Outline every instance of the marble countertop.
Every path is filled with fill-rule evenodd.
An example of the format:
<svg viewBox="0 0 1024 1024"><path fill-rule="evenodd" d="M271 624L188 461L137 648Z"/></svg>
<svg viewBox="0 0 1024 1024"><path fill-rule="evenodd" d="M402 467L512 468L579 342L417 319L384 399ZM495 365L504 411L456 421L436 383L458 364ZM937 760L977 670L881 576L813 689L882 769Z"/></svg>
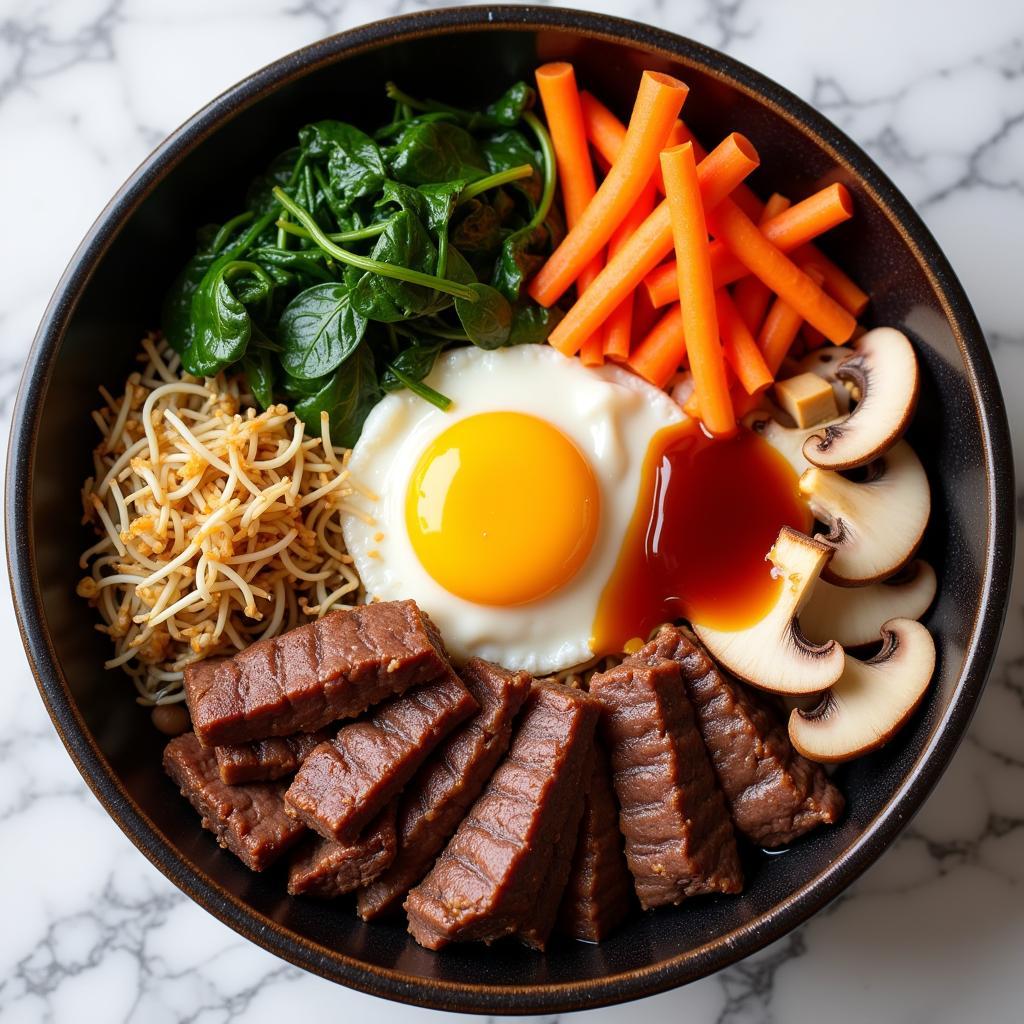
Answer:
<svg viewBox="0 0 1024 1024"><path fill-rule="evenodd" d="M824 4L795 0L576 0L577 5L644 20L726 50L807 98L869 151L916 205L960 274L989 338L1007 398L1018 453L1024 452L1024 319L1021 315L1021 236L1024 231L1024 5L1005 0L939 5L932 0L862 0L855 4ZM969 735L933 797L891 850L828 910L760 954L699 983L637 1005L590 1012L589 1020L736 1024L881 1022L1019 1022L1024 1002L1024 610L1019 585L1011 605L1000 657ZM441 1016L350 992L292 967L242 939L187 899L137 852L91 796L53 732L23 659L7 589L0 590L0 633L10 666L0 693L0 875L5 919L0 927L0 1018L7 1022L74 1021L213 1024L346 1017L380 1022L428 1022ZM435 6L414 0L0 0L0 184L6 229L0 264L0 429L5 437L22 364L48 296L83 233L117 186L161 138L211 97L257 67L326 34L386 15Z"/></svg>

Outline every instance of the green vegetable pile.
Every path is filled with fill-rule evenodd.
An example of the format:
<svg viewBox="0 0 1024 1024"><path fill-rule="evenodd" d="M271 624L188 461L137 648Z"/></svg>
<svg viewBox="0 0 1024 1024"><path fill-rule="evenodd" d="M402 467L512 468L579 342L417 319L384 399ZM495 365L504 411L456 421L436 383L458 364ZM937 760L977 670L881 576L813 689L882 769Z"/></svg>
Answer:
<svg viewBox="0 0 1024 1024"><path fill-rule="evenodd" d="M521 285L557 244L565 230L552 200L555 186L554 157L547 131L532 111L534 91L519 82L481 112L411 98L389 82L387 93L394 102L394 118L371 134L343 121L321 121L301 128L297 146L282 153L251 183L244 211L222 224L200 230L198 251L184 267L165 299L162 330L189 373L203 378L223 371L243 373L258 404L288 403L310 431L319 436L321 412L328 412L334 443L352 446L370 409L386 392L407 388L443 409L449 400L423 383L443 348L470 343L486 349L544 341L561 314L532 304Z"/></svg>

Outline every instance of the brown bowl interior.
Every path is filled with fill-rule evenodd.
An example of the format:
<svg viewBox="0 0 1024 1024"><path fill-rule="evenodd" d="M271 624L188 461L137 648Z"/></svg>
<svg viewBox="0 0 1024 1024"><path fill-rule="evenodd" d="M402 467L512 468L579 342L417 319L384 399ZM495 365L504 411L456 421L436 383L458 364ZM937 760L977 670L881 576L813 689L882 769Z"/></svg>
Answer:
<svg viewBox="0 0 1024 1024"><path fill-rule="evenodd" d="M455 1009L532 1012L616 1001L693 980L769 942L831 898L875 857L934 782L958 740L982 683L1001 619L1006 571L994 559L1010 538L1001 506L1009 500L1007 454L992 451L1006 425L986 352L969 308L929 235L888 182L847 139L793 98L748 70L682 39L613 20L554 11L499 11L491 26L470 9L419 16L329 40L277 64L216 101L156 154L106 212L72 265L41 330L25 390L12 458L8 515L15 589L31 655L58 728L91 785L135 842L179 885L239 930L282 956L347 984L403 1000ZM293 141L298 125L334 116L370 126L388 114L382 83L393 78L408 90L458 102L483 102L548 58L572 59L580 80L625 116L641 69L649 66L677 74L691 85L685 116L697 135L714 142L727 130L741 130L755 143L763 163L750 182L763 196L777 189L797 200L832 181L844 181L856 198L857 216L823 243L873 296L868 323L900 325L917 344L923 375L922 399L911 437L931 479L934 509L924 553L939 570L939 595L926 621L938 641L939 667L927 703L889 747L837 771L850 805L843 822L773 856L746 850L748 885L743 897L702 900L638 917L600 947L556 940L545 957L512 945L454 948L438 956L416 947L399 924L362 925L347 905L287 898L280 870L254 876L216 845L159 769L160 742L125 678L101 669L108 642L93 629L93 614L75 595L78 553L90 542L81 525L78 493L95 439L89 416L100 383L117 389L132 365L139 337L156 322L162 290L191 250L194 226L231 215L251 174Z"/></svg>

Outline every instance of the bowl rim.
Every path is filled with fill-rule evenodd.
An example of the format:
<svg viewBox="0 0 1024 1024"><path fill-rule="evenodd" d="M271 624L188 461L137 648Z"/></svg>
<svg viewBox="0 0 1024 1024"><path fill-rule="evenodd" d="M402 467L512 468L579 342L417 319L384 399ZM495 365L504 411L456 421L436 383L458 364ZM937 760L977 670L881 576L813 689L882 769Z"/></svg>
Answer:
<svg viewBox="0 0 1024 1024"><path fill-rule="evenodd" d="M235 931L295 965L358 990L402 1002L450 1011L515 1014L567 1011L627 1001L685 984L732 964L786 934L830 901L876 860L934 787L963 737L990 671L1006 610L1014 545L1014 475L1006 410L995 371L980 325L952 268L914 209L873 161L839 129L797 96L735 59L685 37L627 19L557 7L491 5L436 9L377 21L320 40L266 65L219 95L170 134L132 173L99 215L70 260L47 307L31 347L19 388L6 467L5 521L9 578L21 637L44 704L72 760L101 804L138 849L189 897ZM815 877L744 926L654 965L576 982L501 987L426 978L368 964L297 936L235 897L177 852L123 787L89 733L72 698L49 635L38 580L32 524L32 474L40 414L63 333L96 266L139 205L197 144L261 98L321 67L363 51L422 36L501 29L566 31L605 41L639 46L691 65L758 100L821 146L837 163L851 171L885 213L930 280L960 349L977 415L984 457L987 532L983 584L960 674L947 707L906 778L858 839Z"/></svg>

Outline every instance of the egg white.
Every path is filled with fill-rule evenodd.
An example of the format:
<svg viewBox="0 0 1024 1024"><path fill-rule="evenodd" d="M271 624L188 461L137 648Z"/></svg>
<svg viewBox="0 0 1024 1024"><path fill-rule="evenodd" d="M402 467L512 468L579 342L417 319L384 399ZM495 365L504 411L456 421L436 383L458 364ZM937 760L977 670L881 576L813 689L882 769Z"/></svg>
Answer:
<svg viewBox="0 0 1024 1024"><path fill-rule="evenodd" d="M406 390L388 395L371 411L348 464L355 483L375 496L350 499L357 512L343 518L344 538L370 600L414 599L436 623L456 660L477 656L535 674L552 673L591 659L591 633L601 595L614 569L637 502L645 454L656 432L685 418L677 403L627 370L610 365L591 369L547 346L529 345L492 351L468 347L442 354L426 382L452 400L451 409L444 413ZM511 411L531 415L548 422L573 441L590 464L600 491L600 517L593 547L577 574L558 590L535 602L512 606L488 606L469 602L448 592L425 571L416 554L406 528L406 493L418 460L431 441L461 419L485 412ZM543 517L548 495L536 494L536 515Z"/></svg>

